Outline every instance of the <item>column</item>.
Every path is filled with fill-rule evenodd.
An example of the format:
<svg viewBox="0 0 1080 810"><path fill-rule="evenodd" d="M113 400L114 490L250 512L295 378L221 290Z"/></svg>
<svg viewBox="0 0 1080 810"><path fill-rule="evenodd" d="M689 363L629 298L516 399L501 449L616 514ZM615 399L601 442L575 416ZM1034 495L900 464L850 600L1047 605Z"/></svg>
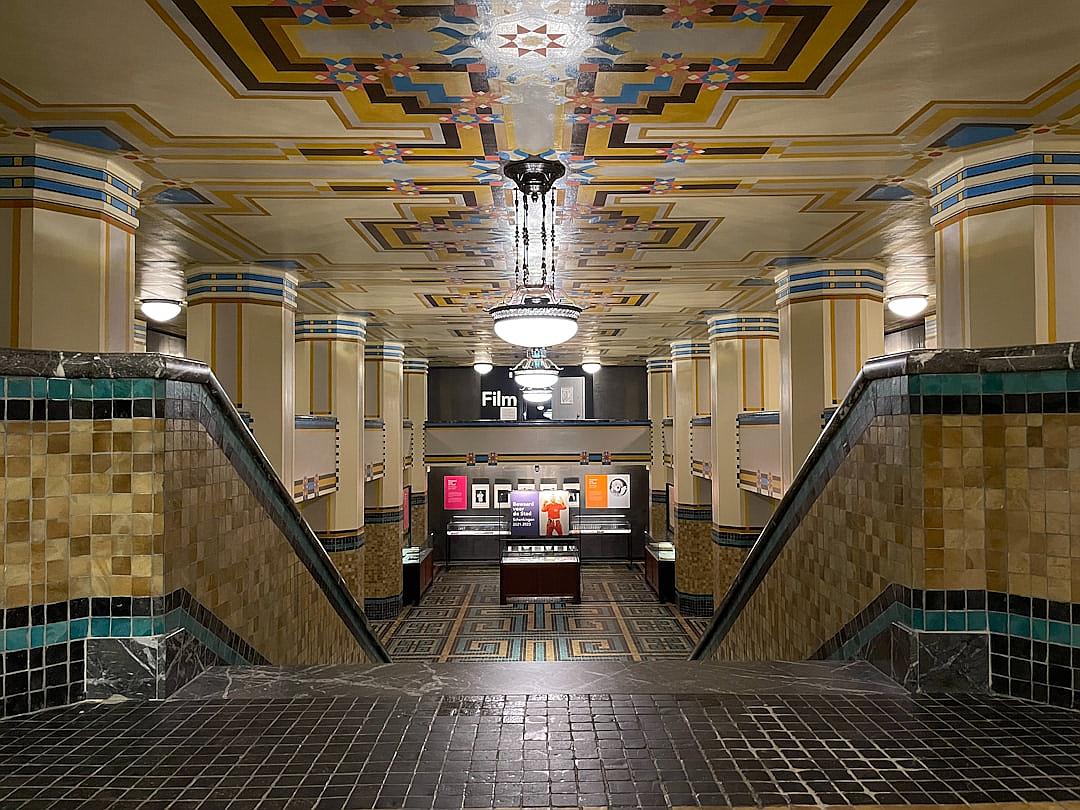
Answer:
<svg viewBox="0 0 1080 810"><path fill-rule="evenodd" d="M1080 339L1080 321L1075 317L1080 301L1080 170L1080 140L1036 135L1018 142L970 150L938 167L929 177L931 192L931 223L935 231L938 346L945 348L975 348L1074 341Z"/></svg>
<svg viewBox="0 0 1080 810"><path fill-rule="evenodd" d="M719 604L771 511L772 502L767 498L741 489L738 478L738 415L743 412L778 410L780 373L779 318L775 313L745 312L711 318L708 323L710 344L712 467L711 486L714 601Z"/></svg>
<svg viewBox="0 0 1080 810"><path fill-rule="evenodd" d="M15 348L102 352L131 352L134 348L133 314L135 291L135 232L138 222L140 178L119 162L96 153L40 140L13 138L0 139L0 345Z"/></svg>
<svg viewBox="0 0 1080 810"><path fill-rule="evenodd" d="M402 344L385 342L365 345L365 418L383 421L385 434L386 460L384 474L366 485L364 518L365 532L364 609L370 619L392 618L400 612L402 605L402 549L403 495L401 431L402 417L404 348Z"/></svg>
<svg viewBox="0 0 1080 810"><path fill-rule="evenodd" d="M425 426L427 419L428 397L428 360L410 357L404 360L403 371L405 392L404 405L404 417L411 427L404 432L410 441L410 446L403 448L403 457L406 461L405 482L410 488L410 503L402 506L410 510L410 524L411 546L428 547L427 497L428 481L425 459Z"/></svg>
<svg viewBox="0 0 1080 810"><path fill-rule="evenodd" d="M710 532L711 513L709 482L692 474L691 453L691 427L693 419L711 415L709 343L690 341L679 341L671 344L671 382L673 393L673 475L675 503L676 588L679 611L686 615L707 616L713 612L713 556Z"/></svg>
<svg viewBox="0 0 1080 810"><path fill-rule="evenodd" d="M668 498L668 484L672 482L672 472L665 459L664 444L664 422L672 417L669 405L671 397L671 357L648 358L647 365L648 413L651 425L650 498L650 534L656 540L664 540L668 535L667 520Z"/></svg>
<svg viewBox="0 0 1080 810"><path fill-rule="evenodd" d="M295 414L294 401L294 339L296 296L296 278L289 273L259 266L230 266L204 265L191 268L186 275L188 305L187 318L187 357L209 364L218 380L252 428L255 437L276 472L291 492Z"/></svg>
<svg viewBox="0 0 1080 810"><path fill-rule="evenodd" d="M936 314L927 316L924 320L925 337L924 342L925 348L930 349L935 349L939 347L938 339L937 318Z"/></svg>
<svg viewBox="0 0 1080 810"><path fill-rule="evenodd" d="M331 415L337 418L338 442L338 490L301 507L303 512L344 579L357 602L362 604L364 591L364 364L365 321L357 316L328 313L305 315L297 318L295 325L295 407L298 414Z"/></svg>
<svg viewBox="0 0 1080 810"><path fill-rule="evenodd" d="M861 261L856 263L832 262L812 262L784 270L777 276L777 299L780 323L781 384L780 389L782 474L785 486L789 485L820 434L824 422L842 399L866 360L884 353L884 266L877 262Z"/></svg>

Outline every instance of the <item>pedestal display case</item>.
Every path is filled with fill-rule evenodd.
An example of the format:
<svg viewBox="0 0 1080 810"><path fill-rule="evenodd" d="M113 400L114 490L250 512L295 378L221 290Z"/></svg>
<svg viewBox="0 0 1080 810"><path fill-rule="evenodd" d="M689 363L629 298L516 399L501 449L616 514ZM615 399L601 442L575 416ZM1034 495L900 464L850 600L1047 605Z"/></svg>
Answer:
<svg viewBox="0 0 1080 810"><path fill-rule="evenodd" d="M676 597L675 588L675 549L673 544L669 542L651 542L646 544L645 549L644 565L646 582L662 602L674 602Z"/></svg>
<svg viewBox="0 0 1080 810"><path fill-rule="evenodd" d="M408 604L419 604L421 598L433 584L434 574L434 557L430 548L407 547L402 550L403 578L403 603Z"/></svg>
<svg viewBox="0 0 1080 810"><path fill-rule="evenodd" d="M446 562L491 560L498 559L502 548L503 539L510 535L509 517L504 514L487 515L465 514L455 514L450 517L446 531L447 541Z"/></svg>
<svg viewBox="0 0 1080 810"><path fill-rule="evenodd" d="M581 599L581 560L576 538L561 539L555 543L534 539L507 541L500 559L500 601L503 605L513 600L567 600L580 603Z"/></svg>
<svg viewBox="0 0 1080 810"><path fill-rule="evenodd" d="M584 560L613 559L624 558L628 561L634 557L632 545L632 528L628 516L620 514L580 514L575 516L571 522L571 533L580 539L580 555Z"/></svg>

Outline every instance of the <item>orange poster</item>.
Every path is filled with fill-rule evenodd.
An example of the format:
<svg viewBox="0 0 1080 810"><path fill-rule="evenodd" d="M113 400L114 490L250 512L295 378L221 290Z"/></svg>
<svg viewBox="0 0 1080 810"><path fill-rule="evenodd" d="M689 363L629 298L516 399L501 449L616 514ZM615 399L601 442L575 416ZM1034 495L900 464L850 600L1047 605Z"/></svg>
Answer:
<svg viewBox="0 0 1080 810"><path fill-rule="evenodd" d="M584 475L585 491L585 505L586 509L603 509L608 507L608 500L607 475Z"/></svg>

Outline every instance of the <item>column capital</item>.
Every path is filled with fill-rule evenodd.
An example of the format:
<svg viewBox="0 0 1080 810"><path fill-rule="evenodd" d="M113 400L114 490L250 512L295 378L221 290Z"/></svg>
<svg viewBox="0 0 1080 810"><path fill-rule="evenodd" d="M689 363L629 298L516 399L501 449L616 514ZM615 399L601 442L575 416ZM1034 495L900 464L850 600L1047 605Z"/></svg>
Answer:
<svg viewBox="0 0 1080 810"><path fill-rule="evenodd" d="M367 343L365 346L365 360L369 361L386 362L395 362L402 363L404 360L404 344L396 342L390 342Z"/></svg>
<svg viewBox="0 0 1080 810"><path fill-rule="evenodd" d="M429 370L429 361L423 358L409 357L404 359L403 364L403 371L407 374L427 374Z"/></svg>
<svg viewBox="0 0 1080 810"><path fill-rule="evenodd" d="M353 315L330 313L311 313L297 316L295 323L295 341L329 340L353 342L364 342L366 335L366 322L364 318Z"/></svg>
<svg viewBox="0 0 1080 810"><path fill-rule="evenodd" d="M647 373L670 373L671 369L671 356L653 357L646 360Z"/></svg>
<svg viewBox="0 0 1080 810"><path fill-rule="evenodd" d="M714 341L732 339L779 339L779 316L774 312L738 312L712 317L708 320L709 340Z"/></svg>
<svg viewBox="0 0 1080 810"><path fill-rule="evenodd" d="M671 362L675 362L702 358L706 359L710 358L709 343L701 340L680 340L671 343Z"/></svg>
<svg viewBox="0 0 1080 810"><path fill-rule="evenodd" d="M1027 205L1080 204L1080 139L1049 135L1034 135L1005 143L969 150L960 155L943 158L927 176L931 194L931 224L937 230L971 213L984 213Z"/></svg>
<svg viewBox="0 0 1080 810"><path fill-rule="evenodd" d="M297 277L288 271L256 265L196 265L186 270L185 277L189 307L206 303L233 303L270 305L295 310L297 299Z"/></svg>
<svg viewBox="0 0 1080 810"><path fill-rule="evenodd" d="M869 260L836 261L835 260L809 262L780 270L776 276L778 306L812 301L846 299L866 299L884 301L885 265L879 261Z"/></svg>
<svg viewBox="0 0 1080 810"><path fill-rule="evenodd" d="M129 165L89 150L39 139L8 137L0 139L0 200L12 200L16 207L44 208L92 216L111 221L130 232L138 226L139 192L144 178Z"/></svg>

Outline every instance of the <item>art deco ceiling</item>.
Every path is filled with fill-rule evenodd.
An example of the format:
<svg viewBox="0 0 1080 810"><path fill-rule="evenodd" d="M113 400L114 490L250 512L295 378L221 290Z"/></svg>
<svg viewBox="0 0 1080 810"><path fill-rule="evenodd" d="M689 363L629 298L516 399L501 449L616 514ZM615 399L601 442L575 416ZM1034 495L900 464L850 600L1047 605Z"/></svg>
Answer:
<svg viewBox="0 0 1080 810"><path fill-rule="evenodd" d="M148 176L137 240L140 291L175 295L189 262L255 262L295 269L302 281L302 308L367 313L373 335L405 341L410 354L457 363L496 345L485 310L509 292L510 211L499 164L524 152L553 152L570 167L559 191L561 276L566 293L586 307L580 338L556 353L570 363L587 351L610 363L642 359L674 340L703 333L703 318L726 309L772 308L771 268L803 258L881 258L888 266L888 294L932 290L933 249L922 173L940 154L1039 128L1075 132L1080 100L1077 0L1045 0L1029 8L1012 0L672 0L643 4L577 0L491 0L489 4L337 0L4 0L0 13L0 118L4 132L72 141L120 153Z"/></svg>

